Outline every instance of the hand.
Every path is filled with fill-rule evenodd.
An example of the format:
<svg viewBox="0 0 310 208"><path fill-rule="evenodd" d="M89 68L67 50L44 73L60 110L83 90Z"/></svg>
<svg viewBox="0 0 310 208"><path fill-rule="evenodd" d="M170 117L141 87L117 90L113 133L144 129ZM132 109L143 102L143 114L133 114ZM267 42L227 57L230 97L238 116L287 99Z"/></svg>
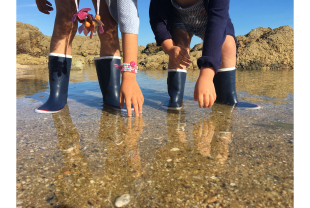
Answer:
<svg viewBox="0 0 310 208"><path fill-rule="evenodd" d="M182 66L188 67L190 63L193 63L190 61L190 57L187 50L181 47L177 46L173 46L168 50L167 55L168 53L170 61L168 62L173 63L177 65L169 67L172 68L181 69L184 67Z"/></svg>
<svg viewBox="0 0 310 208"><path fill-rule="evenodd" d="M211 68L202 68L200 72L200 74L195 86L194 95L194 100L197 101L198 99L199 107L202 108L210 108L214 103L216 99L216 95L213 79L215 73L213 69Z"/></svg>
<svg viewBox="0 0 310 208"><path fill-rule="evenodd" d="M126 102L127 112L128 116L132 116L131 109L131 101L134 108L135 114L137 116L139 116L139 113L142 113L142 106L144 102L144 98L140 88L135 78L137 74L129 72L124 72L123 74L121 87L120 88L120 97L119 99L121 110L124 106L124 99Z"/></svg>
<svg viewBox="0 0 310 208"><path fill-rule="evenodd" d="M203 120L204 121L199 120L199 123L194 125L193 134L194 139L195 137L195 144L197 147L200 153L204 156L210 156L211 150L211 143L214 133L215 128L212 123L208 120L209 121Z"/></svg>
<svg viewBox="0 0 310 208"><path fill-rule="evenodd" d="M53 10L52 5L49 1L45 0L36 0L36 3L39 11L45 14L51 14L48 12Z"/></svg>

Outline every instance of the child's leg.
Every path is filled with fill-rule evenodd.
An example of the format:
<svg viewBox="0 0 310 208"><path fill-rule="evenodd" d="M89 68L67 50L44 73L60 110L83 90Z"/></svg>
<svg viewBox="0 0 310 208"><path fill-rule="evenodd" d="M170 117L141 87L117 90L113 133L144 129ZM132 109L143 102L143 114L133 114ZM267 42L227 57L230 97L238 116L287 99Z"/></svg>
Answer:
<svg viewBox="0 0 310 208"><path fill-rule="evenodd" d="M169 57L168 72L167 84L168 86L168 93L170 97L169 103L168 106L169 109L180 109L182 108L182 104L185 85L186 75L186 66L182 65L179 64L177 60L172 57ZM180 47L184 49L189 53L191 39L192 37L193 36L186 31L182 29L176 28L175 27L172 31L172 38L175 46L176 46Z"/></svg>
<svg viewBox="0 0 310 208"><path fill-rule="evenodd" d="M118 35L118 25L111 15L108 7L105 0L101 0L100 2L100 6L99 13L101 17L101 20L104 25L103 27L104 31L103 33L98 33L101 45L100 52L100 57L111 56L116 56L120 57L120 51ZM97 14L97 0L92 0L96 12Z"/></svg>
<svg viewBox="0 0 310 208"><path fill-rule="evenodd" d="M71 65L72 56L71 55L71 49L72 41L76 33L77 29L77 22L71 23L72 16L76 13L76 8L74 0L66 1L59 0L55 0L56 8L56 16L54 26L53 34L51 39L49 59L49 75L50 95L46 103L39 107L35 109L35 112L40 113L55 113L59 111L64 107L67 102L69 80Z"/></svg>
<svg viewBox="0 0 310 208"><path fill-rule="evenodd" d="M67 1L59 0L55 0L56 8L56 17L55 19L54 28L51 40L50 48L50 52L53 53L71 55L71 48L73 39L77 31L78 24L76 20L74 23L71 23L72 18L75 13L77 12L76 9L75 1L73 0L65 0Z"/></svg>
<svg viewBox="0 0 310 208"><path fill-rule="evenodd" d="M227 35L222 47L222 64L219 69L213 80L217 96L216 101L216 102L221 103L232 105L236 105L238 102L235 85L235 76L236 54L236 45L234 37L230 35Z"/></svg>
<svg viewBox="0 0 310 208"><path fill-rule="evenodd" d="M100 3L99 13L101 17L101 20L104 25L103 27L104 31L103 33L98 33L101 45L100 50L100 57L95 57L95 62L98 80L103 97L104 104L117 109L120 109L119 99L120 79L120 71L115 68L115 64L119 65L121 63L120 50L118 36L118 25L111 15L105 0L101 0ZM97 0L92 0L96 12L97 14Z"/></svg>

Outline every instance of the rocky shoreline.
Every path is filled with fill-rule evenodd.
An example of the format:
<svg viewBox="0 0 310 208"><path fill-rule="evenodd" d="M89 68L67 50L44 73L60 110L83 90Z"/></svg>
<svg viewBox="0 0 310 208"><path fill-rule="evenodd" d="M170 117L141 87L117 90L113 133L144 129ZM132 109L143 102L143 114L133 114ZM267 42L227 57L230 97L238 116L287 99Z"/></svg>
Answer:
<svg viewBox="0 0 310 208"><path fill-rule="evenodd" d="M251 30L248 34L237 36L238 57L237 58L237 69L242 70L290 70L294 68L294 30L289 26L282 26L274 29L260 27ZM38 28L28 24L16 21L16 27L16 53L16 61L19 67L22 65L38 65L47 64L51 37L44 35ZM83 69L83 64L94 64L94 57L98 57L100 52L100 42L98 36L94 35L92 39L80 35L76 35L72 44L72 67L78 69ZM163 50L162 47L157 47L155 43L150 43L145 46L139 46L138 62L140 70L167 70L169 57ZM198 70L197 63L197 59L202 55L202 43L194 46L190 51L190 55L192 63L187 70ZM121 40L120 42L121 54L122 52Z"/></svg>

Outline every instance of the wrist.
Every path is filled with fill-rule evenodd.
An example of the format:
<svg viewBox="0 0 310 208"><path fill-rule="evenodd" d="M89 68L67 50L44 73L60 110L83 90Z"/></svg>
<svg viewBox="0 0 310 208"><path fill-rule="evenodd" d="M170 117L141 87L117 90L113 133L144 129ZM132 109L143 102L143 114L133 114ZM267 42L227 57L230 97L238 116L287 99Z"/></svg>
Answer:
<svg viewBox="0 0 310 208"><path fill-rule="evenodd" d="M215 72L213 68L211 67L201 67L200 72L200 73L199 77L203 77L205 79L213 80L214 76L215 76Z"/></svg>
<svg viewBox="0 0 310 208"><path fill-rule="evenodd" d="M126 72L123 72L122 76L122 80L125 81L136 81L136 73L133 73L125 71Z"/></svg>

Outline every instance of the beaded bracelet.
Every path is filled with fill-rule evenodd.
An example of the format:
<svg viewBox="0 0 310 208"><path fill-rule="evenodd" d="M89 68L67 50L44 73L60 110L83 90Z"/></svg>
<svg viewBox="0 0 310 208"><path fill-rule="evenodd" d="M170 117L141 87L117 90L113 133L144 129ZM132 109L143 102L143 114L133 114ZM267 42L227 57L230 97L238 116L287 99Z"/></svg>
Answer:
<svg viewBox="0 0 310 208"><path fill-rule="evenodd" d="M119 64L115 64L115 66L118 70L119 68L122 75L123 72L126 72L137 73L138 71L138 67L134 61L133 61L129 63L125 63L118 65Z"/></svg>

